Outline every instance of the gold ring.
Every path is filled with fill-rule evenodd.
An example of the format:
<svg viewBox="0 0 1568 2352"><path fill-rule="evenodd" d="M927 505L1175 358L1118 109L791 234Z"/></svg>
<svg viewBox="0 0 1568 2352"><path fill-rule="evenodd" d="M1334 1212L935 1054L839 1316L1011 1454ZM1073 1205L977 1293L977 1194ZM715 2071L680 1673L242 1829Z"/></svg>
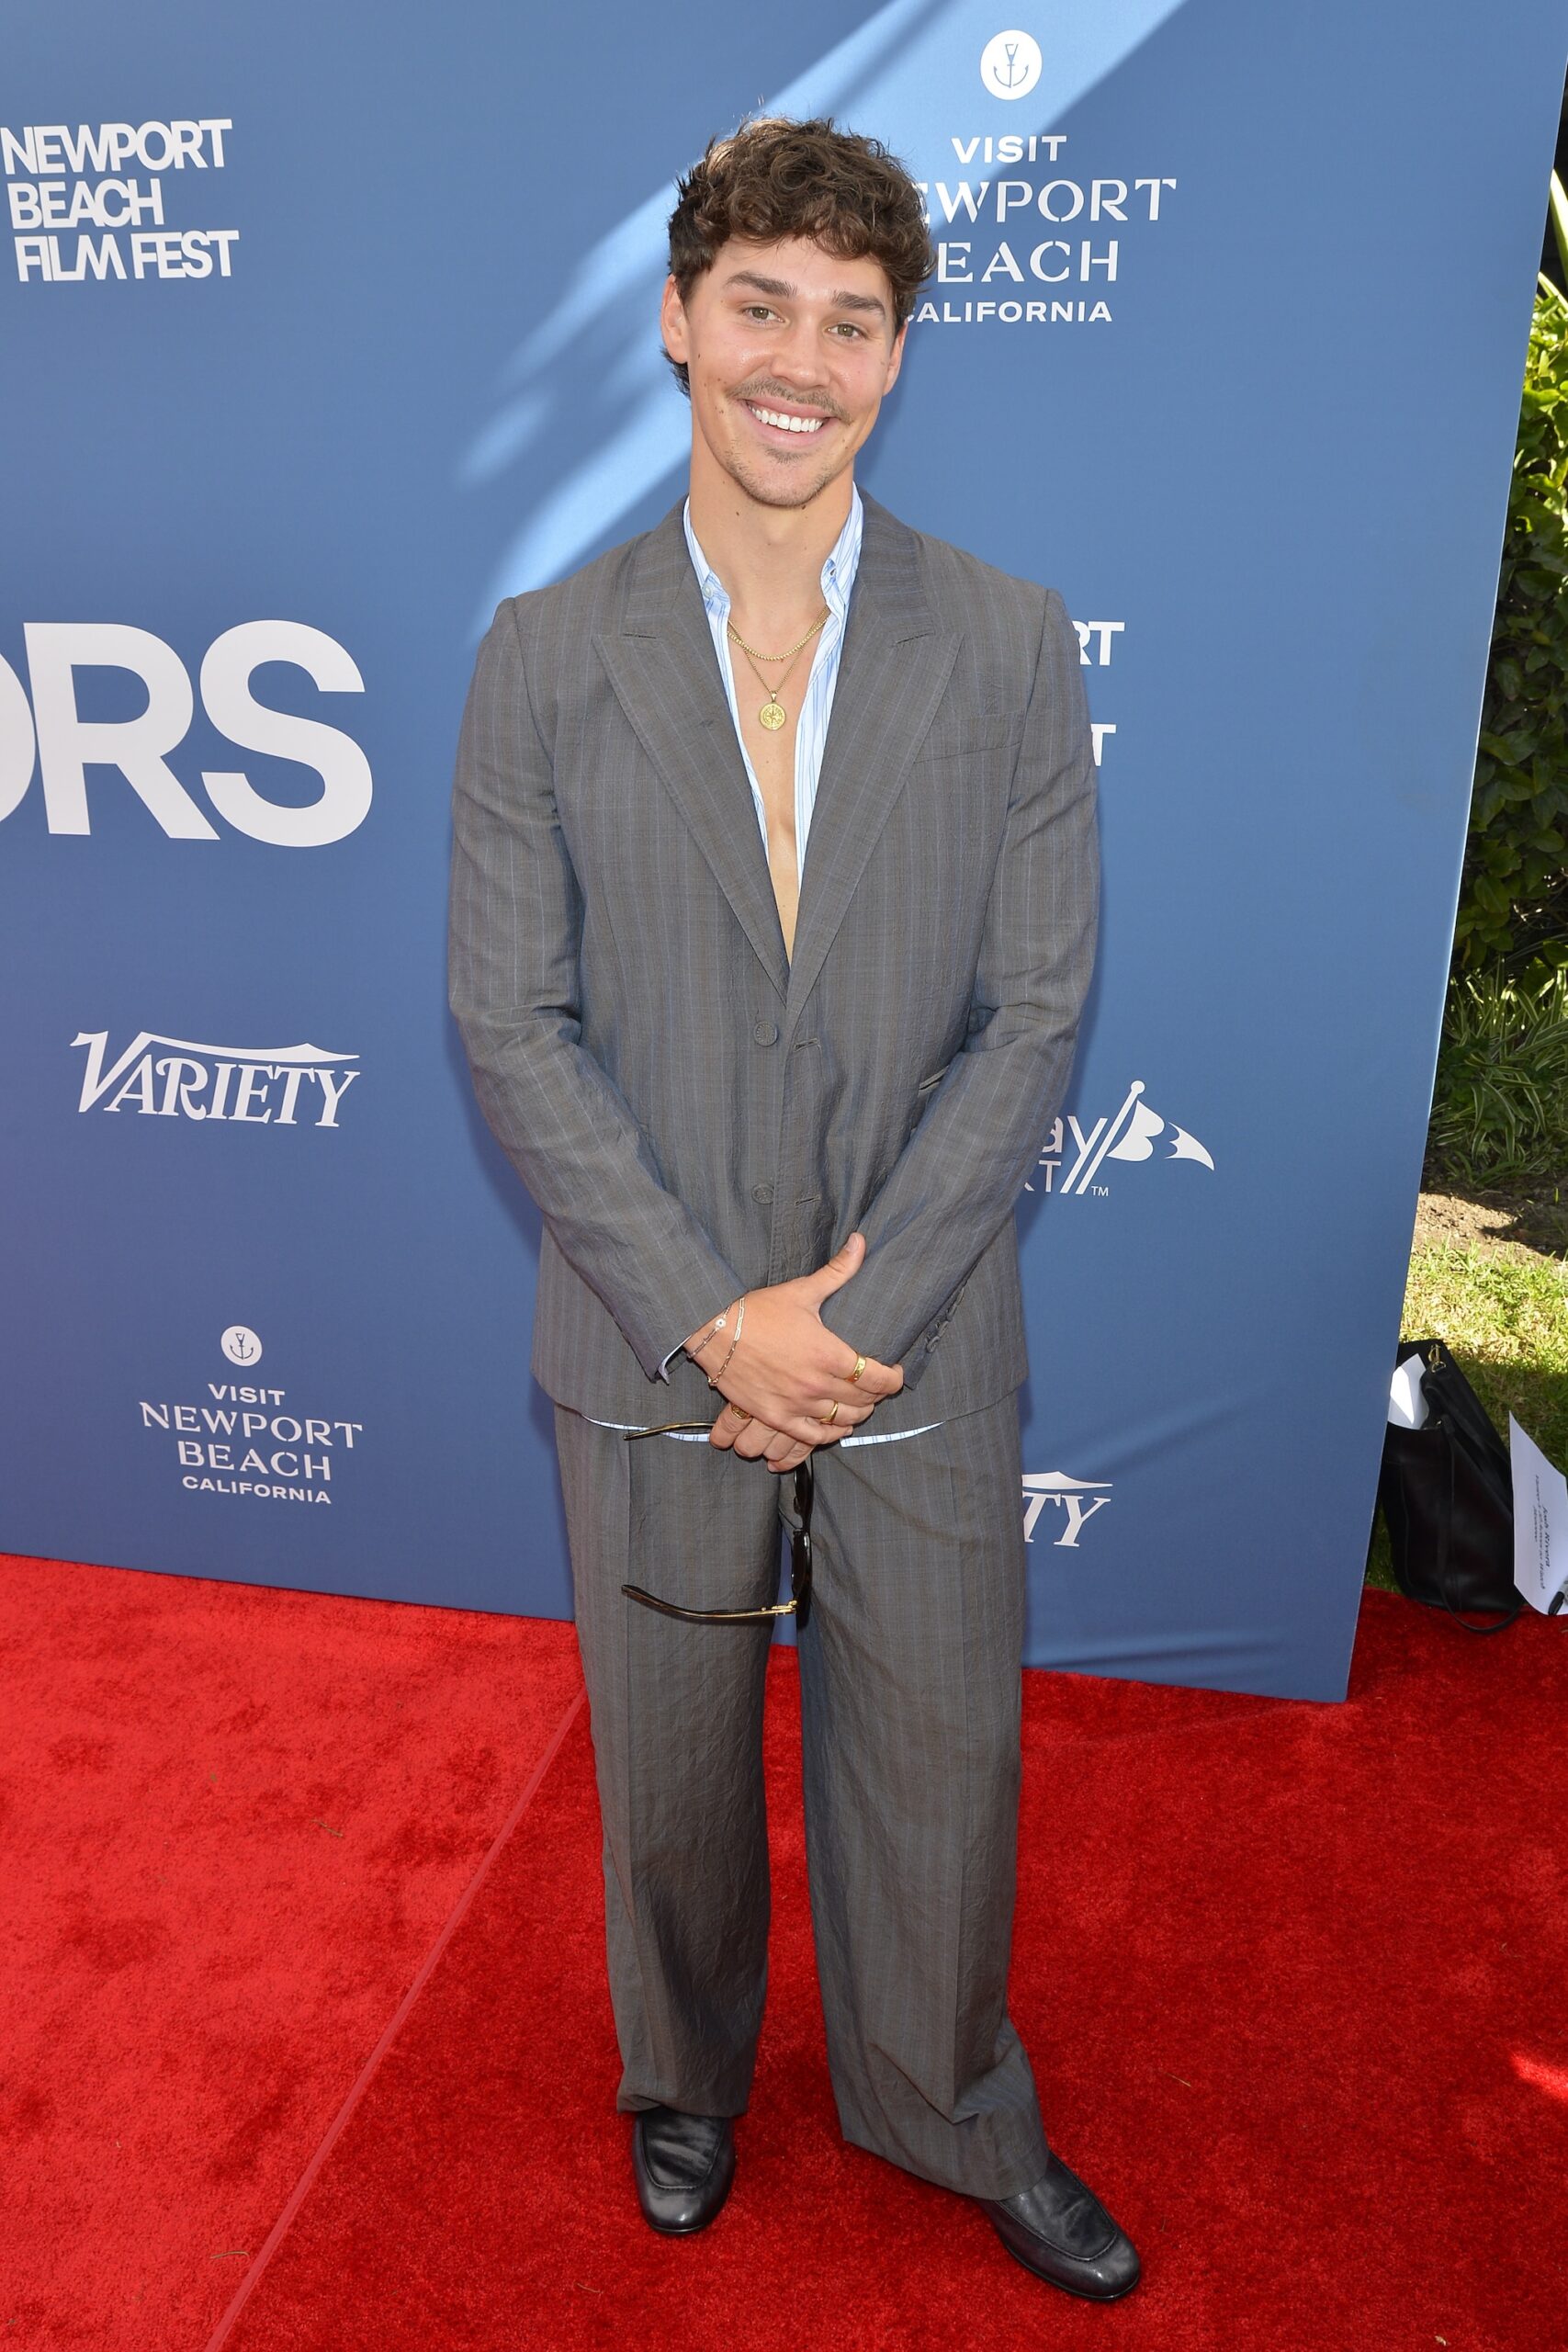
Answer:
<svg viewBox="0 0 1568 2352"><path fill-rule="evenodd" d="M839 1400L833 1399L829 1411L822 1418L826 1425L831 1425L836 1419L840 1408Z"/></svg>
<svg viewBox="0 0 1568 2352"><path fill-rule="evenodd" d="M750 1412L742 1409L732 1399L727 1406L728 1411L735 1416L738 1422L742 1426L748 1424L753 1417Z"/></svg>
<svg viewBox="0 0 1568 2352"><path fill-rule="evenodd" d="M867 1360L863 1354L857 1354L854 1369L847 1377L852 1384L857 1383L867 1367Z"/></svg>

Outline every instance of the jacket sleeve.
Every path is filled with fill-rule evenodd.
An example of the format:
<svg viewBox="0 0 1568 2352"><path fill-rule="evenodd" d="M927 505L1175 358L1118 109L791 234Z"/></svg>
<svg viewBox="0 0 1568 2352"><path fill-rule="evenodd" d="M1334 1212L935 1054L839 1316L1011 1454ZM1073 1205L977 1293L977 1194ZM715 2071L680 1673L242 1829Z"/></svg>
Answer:
<svg viewBox="0 0 1568 2352"><path fill-rule="evenodd" d="M1096 946L1099 893L1096 770L1078 640L1059 594L1046 591L1039 651L973 986L967 1036L861 1223L868 1249L860 1272L826 1302L823 1321L884 1363L904 1362L908 1388L931 1358L915 1344L968 1275L1013 1209L1063 1101Z"/></svg>
<svg viewBox="0 0 1568 2352"><path fill-rule="evenodd" d="M461 726L455 774L449 915L449 999L467 1050L479 1104L567 1259L604 1303L651 1380L679 1341L733 1300L744 1286L687 1209L661 1184L649 1148L624 1096L581 1040L580 958L583 899L556 808L551 757L536 723L528 686L516 599L501 605L479 653Z"/></svg>

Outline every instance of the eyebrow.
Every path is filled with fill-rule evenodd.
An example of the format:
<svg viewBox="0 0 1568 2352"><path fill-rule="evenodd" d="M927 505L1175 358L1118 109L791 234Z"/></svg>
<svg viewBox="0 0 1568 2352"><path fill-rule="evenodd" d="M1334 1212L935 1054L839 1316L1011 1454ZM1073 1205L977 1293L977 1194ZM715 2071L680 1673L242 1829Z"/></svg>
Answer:
<svg viewBox="0 0 1568 2352"><path fill-rule="evenodd" d="M739 285L749 286L767 294L784 299L794 298L799 290L789 282L769 277L749 270L738 270L726 280L726 288ZM846 310L872 312L886 317L886 308L880 299L842 289L833 289L829 298L831 306Z"/></svg>

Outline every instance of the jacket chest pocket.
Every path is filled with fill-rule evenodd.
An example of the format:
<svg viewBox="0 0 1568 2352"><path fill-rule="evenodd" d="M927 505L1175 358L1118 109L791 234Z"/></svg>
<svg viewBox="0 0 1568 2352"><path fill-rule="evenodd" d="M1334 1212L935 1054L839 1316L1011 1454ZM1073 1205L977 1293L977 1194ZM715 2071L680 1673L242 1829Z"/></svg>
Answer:
<svg viewBox="0 0 1568 2352"><path fill-rule="evenodd" d="M916 755L870 869L898 903L888 918L908 922L916 910L906 900L910 875L919 876L919 922L928 947L918 985L940 988L942 972L976 939L1001 842L1022 723L1021 714L972 712L937 718Z"/></svg>
<svg viewBox="0 0 1568 2352"><path fill-rule="evenodd" d="M916 766L1004 754L1021 731L1024 716L1021 712L983 710L938 714L921 742L915 760ZM1011 761L1003 763L1010 775Z"/></svg>

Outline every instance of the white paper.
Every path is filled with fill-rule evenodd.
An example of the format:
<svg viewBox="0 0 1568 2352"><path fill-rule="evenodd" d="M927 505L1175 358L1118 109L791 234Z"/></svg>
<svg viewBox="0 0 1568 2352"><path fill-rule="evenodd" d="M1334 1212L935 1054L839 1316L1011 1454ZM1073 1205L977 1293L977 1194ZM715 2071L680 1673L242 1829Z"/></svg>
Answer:
<svg viewBox="0 0 1568 2352"><path fill-rule="evenodd" d="M1421 1428L1427 1419L1427 1407L1420 1384L1425 1363L1419 1353L1415 1352L1397 1366L1392 1379L1387 1420L1393 1425L1415 1430Z"/></svg>
<svg viewBox="0 0 1568 2352"><path fill-rule="evenodd" d="M1553 1466L1511 1414L1509 1423L1515 1532L1515 1582L1533 1608L1546 1614L1563 1607L1564 1589L1568 1584L1568 1479Z"/></svg>

